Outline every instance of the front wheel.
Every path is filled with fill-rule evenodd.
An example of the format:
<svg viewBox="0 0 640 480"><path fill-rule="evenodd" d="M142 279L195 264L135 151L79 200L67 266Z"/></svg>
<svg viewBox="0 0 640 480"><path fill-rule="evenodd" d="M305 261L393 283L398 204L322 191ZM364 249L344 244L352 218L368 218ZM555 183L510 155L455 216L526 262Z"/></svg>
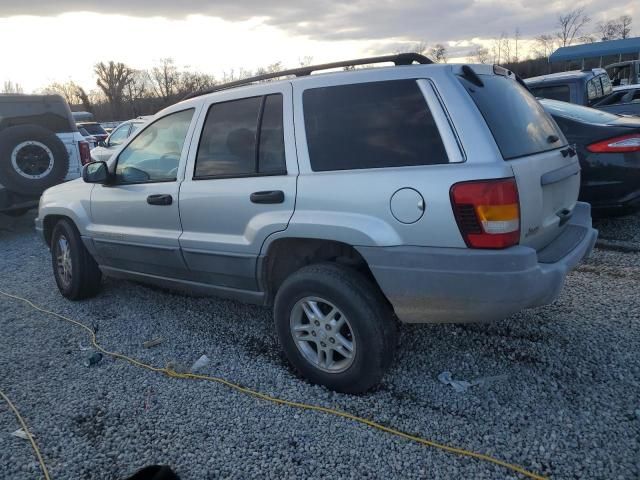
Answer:
<svg viewBox="0 0 640 480"><path fill-rule="evenodd" d="M101 273L97 264L85 247L75 226L68 220L63 219L56 224L52 232L51 247L52 262L55 280L62 295L71 300L78 300L94 296L99 292L101 280Z"/></svg>
<svg viewBox="0 0 640 480"><path fill-rule="evenodd" d="M290 276L283 284L276 295L274 313L278 337L287 357L294 368L310 381L340 392L359 393L369 390L379 382L391 363L396 344L396 325L391 311L378 290L365 276L354 270L337 264L319 264L305 267Z"/></svg>

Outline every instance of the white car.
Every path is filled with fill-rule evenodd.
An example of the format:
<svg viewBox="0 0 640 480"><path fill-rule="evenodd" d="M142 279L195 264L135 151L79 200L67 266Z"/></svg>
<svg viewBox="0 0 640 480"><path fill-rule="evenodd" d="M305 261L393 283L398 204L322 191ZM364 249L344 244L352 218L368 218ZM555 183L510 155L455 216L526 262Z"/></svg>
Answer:
<svg viewBox="0 0 640 480"><path fill-rule="evenodd" d="M121 123L118 127L113 130L104 142L98 142L97 146L91 150L91 156L94 161L107 161L123 142L143 125L147 122L148 117L140 117Z"/></svg>

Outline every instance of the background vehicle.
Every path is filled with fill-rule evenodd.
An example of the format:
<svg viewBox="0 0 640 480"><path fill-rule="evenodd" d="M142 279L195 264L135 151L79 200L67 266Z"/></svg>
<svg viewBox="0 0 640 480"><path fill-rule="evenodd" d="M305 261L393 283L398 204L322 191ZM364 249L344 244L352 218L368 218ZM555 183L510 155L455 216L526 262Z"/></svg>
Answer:
<svg viewBox="0 0 640 480"><path fill-rule="evenodd" d="M601 68L595 68L590 70L562 72L525 79L525 83L535 97L564 101L585 106L592 106L600 100L612 92L612 86L607 72Z"/></svg>
<svg viewBox="0 0 640 480"><path fill-rule="evenodd" d="M81 165L90 161L89 146L82 135L78 132L69 107L63 98L57 95L0 95L0 211L8 214L19 215L36 206L40 195L45 189L64 181L79 177Z"/></svg>
<svg viewBox="0 0 640 480"><path fill-rule="evenodd" d="M91 112L81 111L76 111L71 113L75 122L93 122L95 121L94 116Z"/></svg>
<svg viewBox="0 0 640 480"><path fill-rule="evenodd" d="M88 133L97 139L97 141L104 141L108 136L108 134L101 125L100 123L96 122L78 122L76 127L85 129Z"/></svg>
<svg viewBox="0 0 640 480"><path fill-rule="evenodd" d="M610 95L595 103L592 107L612 113L623 115L633 115L640 116L640 85L628 85L620 87L616 87Z"/></svg>
<svg viewBox="0 0 640 480"><path fill-rule="evenodd" d="M141 117L139 118L123 122L116 127L107 138L104 142L99 142L95 149L91 149L91 156L94 161L107 161L122 143L145 123L149 117Z"/></svg>
<svg viewBox="0 0 640 480"><path fill-rule="evenodd" d="M566 275L593 247L598 232L591 228L590 205L577 202L580 181L578 160L557 125L509 70L490 65L436 65L419 54L403 54L309 67L255 77L202 92L157 114L108 161L86 165L82 181L49 189L43 196L36 225L51 249L54 277L63 296L74 300L94 295L100 289L101 273L273 306L277 336L291 364L311 381L342 392L363 392L377 383L391 363L396 345L396 318L404 322L465 322L497 320L524 308L546 304L558 296ZM396 67L310 75L315 70L393 61ZM261 80L289 75L296 79L257 83Z"/></svg>
<svg viewBox="0 0 640 480"><path fill-rule="evenodd" d="M87 132L85 128L79 127L78 130L80 133L85 139L89 144L89 147L92 149L96 147L98 143L98 140Z"/></svg>
<svg viewBox="0 0 640 480"><path fill-rule="evenodd" d="M640 60L620 62L608 65L605 68L611 80L614 87L627 85L640 84Z"/></svg>
<svg viewBox="0 0 640 480"><path fill-rule="evenodd" d="M569 142L576 145L582 171L581 176L580 200L591 203L593 209L600 213L628 213L640 209L640 118L618 116L598 110L555 100L541 99L541 103L552 116L565 135Z"/></svg>
<svg viewBox="0 0 640 480"><path fill-rule="evenodd" d="M110 134L121 122L117 121L112 121L114 122L101 122L101 126L103 127L106 132Z"/></svg>

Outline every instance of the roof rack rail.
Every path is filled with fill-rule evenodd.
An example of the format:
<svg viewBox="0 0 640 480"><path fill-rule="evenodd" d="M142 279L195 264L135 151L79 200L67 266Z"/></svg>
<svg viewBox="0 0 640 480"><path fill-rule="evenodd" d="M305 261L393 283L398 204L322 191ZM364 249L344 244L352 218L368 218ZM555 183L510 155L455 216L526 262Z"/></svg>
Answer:
<svg viewBox="0 0 640 480"><path fill-rule="evenodd" d="M193 92L185 96L182 100L186 100L192 98L222 90L270 79L288 76L297 76L295 77L307 76L316 71L345 67L378 63L393 62L396 66L405 65L409 65L413 63L424 64L431 64L434 62L422 54L414 53L400 53L400 54L363 58L303 67L263 74L218 85L211 88Z"/></svg>

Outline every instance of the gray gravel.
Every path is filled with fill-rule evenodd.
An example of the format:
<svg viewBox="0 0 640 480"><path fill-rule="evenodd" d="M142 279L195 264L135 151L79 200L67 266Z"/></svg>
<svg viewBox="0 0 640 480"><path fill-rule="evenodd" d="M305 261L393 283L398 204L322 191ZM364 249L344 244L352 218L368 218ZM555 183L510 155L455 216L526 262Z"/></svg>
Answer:
<svg viewBox="0 0 640 480"><path fill-rule="evenodd" d="M570 277L560 299L551 306L527 311L495 324L458 326L444 325L403 327L397 359L378 391L360 396L336 394L295 377L280 356L269 310L211 298L192 298L127 282L107 280L98 298L72 304L61 297L54 284L47 250L33 231L31 215L17 221L0 218L0 288L97 327L99 340L105 346L162 366L171 360L189 365L204 353L212 359L205 371L284 398L340 408L425 437L482 452L558 478L631 479L640 478L640 254L600 249ZM422 447L338 418L263 403L214 384L169 379L106 357L96 366L85 368L87 336L76 328L32 310L20 303L0 296L0 387L15 401L35 435L54 479L120 479L149 463L170 463L183 479L331 477L350 478L518 478L500 467ZM39 479L40 471L28 443L9 434L19 427L9 409L0 402L0 479ZM640 244L640 215L598 223L602 237ZM459 380L502 375L507 377L458 393L436 379L445 369ZM159 336L166 341L148 350L141 343Z"/></svg>

